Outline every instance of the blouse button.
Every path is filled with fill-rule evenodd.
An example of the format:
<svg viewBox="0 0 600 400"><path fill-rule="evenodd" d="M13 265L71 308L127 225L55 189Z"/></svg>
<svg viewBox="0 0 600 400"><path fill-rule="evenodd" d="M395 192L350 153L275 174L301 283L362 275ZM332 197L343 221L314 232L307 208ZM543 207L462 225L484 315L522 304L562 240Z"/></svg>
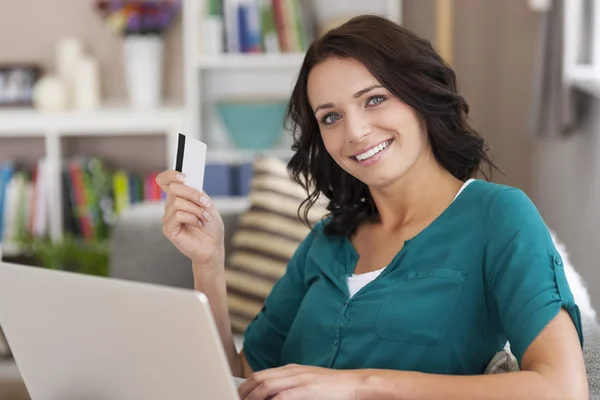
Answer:
<svg viewBox="0 0 600 400"><path fill-rule="evenodd" d="M562 262L561 256L560 258L559 256L555 258L555 261L556 265L561 266L562 266L563 263Z"/></svg>

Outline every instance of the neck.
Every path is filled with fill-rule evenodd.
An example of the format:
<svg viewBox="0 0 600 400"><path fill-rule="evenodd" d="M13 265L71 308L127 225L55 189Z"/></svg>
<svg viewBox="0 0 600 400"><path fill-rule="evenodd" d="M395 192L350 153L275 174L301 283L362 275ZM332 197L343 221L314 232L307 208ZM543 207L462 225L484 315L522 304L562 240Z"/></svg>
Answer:
<svg viewBox="0 0 600 400"><path fill-rule="evenodd" d="M381 188L371 188L370 190L380 215L381 220L380 224L383 229L390 232L398 231L414 225L421 225L425 220L427 224L441 214L450 204L463 183L452 175L436 161L434 155L430 153L419 159L403 177L392 184Z"/></svg>

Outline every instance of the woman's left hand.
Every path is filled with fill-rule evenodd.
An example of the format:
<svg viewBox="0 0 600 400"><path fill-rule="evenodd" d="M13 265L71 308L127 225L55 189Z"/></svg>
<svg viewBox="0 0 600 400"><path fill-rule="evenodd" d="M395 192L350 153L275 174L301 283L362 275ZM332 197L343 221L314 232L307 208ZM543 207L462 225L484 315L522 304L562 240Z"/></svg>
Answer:
<svg viewBox="0 0 600 400"><path fill-rule="evenodd" d="M239 388L238 392L242 400L277 400L281 399L292 400L303 400L307 399L314 400L324 399L331 400L352 400L357 398L357 393L362 383L362 375L359 370L335 370L323 368L292 364L281 367L253 373Z"/></svg>

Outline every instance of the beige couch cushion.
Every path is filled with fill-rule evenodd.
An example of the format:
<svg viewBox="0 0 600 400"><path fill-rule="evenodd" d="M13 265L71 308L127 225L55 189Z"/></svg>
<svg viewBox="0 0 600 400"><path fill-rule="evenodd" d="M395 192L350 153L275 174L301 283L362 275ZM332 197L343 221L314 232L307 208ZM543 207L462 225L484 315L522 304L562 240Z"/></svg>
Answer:
<svg viewBox="0 0 600 400"><path fill-rule="evenodd" d="M301 203L306 197L304 190L290 179L284 162L277 158L258 158L253 165L253 175L250 186L249 200L250 204L248 210L240 216L239 225L232 239L232 245L226 265L226 273L229 307L234 332L244 333L246 327L261 309L274 284L285 272L286 266L299 244L309 232L309 228L298 218L297 211ZM326 212L325 207L321 204L312 208L309 217L312 224L318 222Z"/></svg>

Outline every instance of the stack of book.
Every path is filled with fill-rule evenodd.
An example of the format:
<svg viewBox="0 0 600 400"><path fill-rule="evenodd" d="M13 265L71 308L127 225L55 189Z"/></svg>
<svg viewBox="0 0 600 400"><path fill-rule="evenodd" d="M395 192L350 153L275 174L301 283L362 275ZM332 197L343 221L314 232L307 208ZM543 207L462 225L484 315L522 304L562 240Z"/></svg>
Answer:
<svg viewBox="0 0 600 400"><path fill-rule="evenodd" d="M271 53L304 52L317 35L317 30L315 18L315 11L311 0L210 0L209 12L215 17L221 18L224 24L225 47L229 53Z"/></svg>
<svg viewBox="0 0 600 400"><path fill-rule="evenodd" d="M13 163L0 164L0 242L9 242L16 238L30 235L38 237L46 235L48 228L47 194L48 190L46 183L47 166L46 161L42 158L31 171L17 169Z"/></svg>
<svg viewBox="0 0 600 400"><path fill-rule="evenodd" d="M155 181L157 173L134 174L119 170L110 170L97 158L75 157L65 162L62 169L62 204L64 231L80 237L87 242L106 239L119 214L126 208L135 203L146 201L162 201L165 195ZM31 171L20 167L11 162L0 164L0 243L10 243L26 237L46 237L49 233L49 216L51 211L49 207L48 166L46 160L42 158Z"/></svg>
<svg viewBox="0 0 600 400"><path fill-rule="evenodd" d="M155 181L158 172L132 173L117 169L111 169L98 158L74 157L65 161L61 171L62 185L62 199L63 231L90 243L109 238L113 226L123 210L136 203L162 201L167 197ZM43 238L49 235L49 216L51 212L49 200L48 165L45 159L41 159L33 168L23 168L12 162L0 164L0 243L14 243L24 238ZM247 196L253 172L251 163L233 164L208 163L205 170L204 189L209 196L215 197Z"/></svg>
<svg viewBox="0 0 600 400"><path fill-rule="evenodd" d="M156 172L141 174L134 174L119 170L109 170L98 158L74 158L67 162L62 172L63 184L63 207L64 227L65 231L80 237L89 242L108 238L112 227L122 211L131 205L141 202L158 201L162 200L165 195L156 182Z"/></svg>

